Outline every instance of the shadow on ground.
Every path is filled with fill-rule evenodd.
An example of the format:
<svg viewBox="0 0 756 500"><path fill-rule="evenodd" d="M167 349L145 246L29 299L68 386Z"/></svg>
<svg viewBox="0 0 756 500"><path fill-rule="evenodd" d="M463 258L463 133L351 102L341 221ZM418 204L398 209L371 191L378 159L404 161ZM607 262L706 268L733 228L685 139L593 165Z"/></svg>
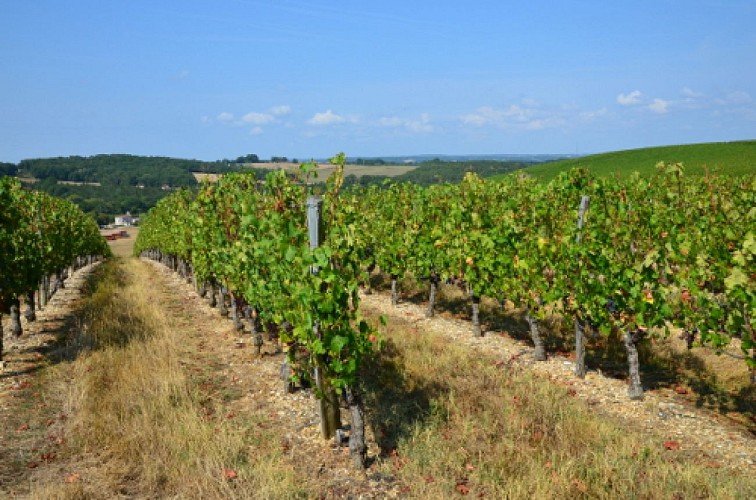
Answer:
<svg viewBox="0 0 756 500"><path fill-rule="evenodd" d="M680 386L685 386L685 398L689 404L708 409L729 417L756 435L756 385L745 385L734 390L725 388L722 379L697 355L695 350L682 352L656 349L649 338L639 345L642 383L646 390L667 389L680 390ZM628 380L627 355L618 331L607 337L587 332L586 365L589 370L600 370L603 375L623 380ZM505 307L496 300L484 298L481 303L480 321L482 329L488 335L502 335L532 345L528 324L520 310ZM555 317L541 324L541 333L549 356L556 355L574 359L574 327L562 318ZM442 284L439 288L435 310L436 315L469 321L471 317L471 302L463 289L454 285ZM399 281L399 302L407 302L423 308L428 307L429 283L410 276ZM380 273L374 273L370 279L371 286L375 291L384 292L390 291L390 278Z"/></svg>

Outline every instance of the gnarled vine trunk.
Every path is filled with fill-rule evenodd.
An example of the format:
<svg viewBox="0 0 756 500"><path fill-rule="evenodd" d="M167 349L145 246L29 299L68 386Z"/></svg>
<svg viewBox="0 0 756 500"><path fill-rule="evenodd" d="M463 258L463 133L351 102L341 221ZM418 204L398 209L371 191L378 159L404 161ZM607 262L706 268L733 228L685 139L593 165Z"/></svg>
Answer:
<svg viewBox="0 0 756 500"><path fill-rule="evenodd" d="M226 301L227 289L223 286L218 286L218 299L217 304L218 310L221 316L228 316L229 312L226 306Z"/></svg>
<svg viewBox="0 0 756 500"><path fill-rule="evenodd" d="M243 324L241 320L241 316L240 311L243 307L241 304L241 298L237 297L233 294L230 294L231 300L231 316L235 330L240 332L243 331Z"/></svg>
<svg viewBox="0 0 756 500"><path fill-rule="evenodd" d="M640 375L639 359L637 347L637 343L643 338L643 332L639 331L627 331L624 337L624 343L628 358L629 380L628 395L631 400L641 400L644 398Z"/></svg>
<svg viewBox="0 0 756 500"><path fill-rule="evenodd" d="M207 295L208 305L211 307L217 307L216 288L214 282L214 280L207 280Z"/></svg>
<svg viewBox="0 0 756 500"><path fill-rule="evenodd" d="M354 467L359 470L363 470L366 466L367 450L367 446L365 440L365 428L364 409L360 395L356 389L351 387L345 387L345 393L346 399L350 414L350 422L351 430L349 438L349 448Z"/></svg>
<svg viewBox="0 0 756 500"><path fill-rule="evenodd" d="M397 289L398 275L392 274L391 277L391 301L392 305L396 306L398 303L398 291Z"/></svg>
<svg viewBox="0 0 756 500"><path fill-rule="evenodd" d="M24 315L28 322L32 322L36 320L35 295L33 291L26 294L25 303L26 301L26 309Z"/></svg>
<svg viewBox="0 0 756 500"><path fill-rule="evenodd" d="M328 382L323 376L321 369L316 367L314 371L315 384L320 394L317 404L317 408L320 416L320 427L322 437L327 440L332 439L335 435L337 429L341 427L340 408L337 394Z"/></svg>
<svg viewBox="0 0 756 500"><path fill-rule="evenodd" d="M11 299L10 310L11 330L13 337L20 337L23 332L20 316L20 302L18 298Z"/></svg>
<svg viewBox="0 0 756 500"><path fill-rule="evenodd" d="M472 306L472 328L474 336L484 336L481 328L479 315L480 305L480 297L476 295L472 287L468 287L468 294L471 300Z"/></svg>
<svg viewBox="0 0 756 500"><path fill-rule="evenodd" d="M438 286L440 280L437 273L434 270L430 275L429 282L430 280L430 288L428 308L426 311L426 317L430 318L434 316L434 309L435 305Z"/></svg>
<svg viewBox="0 0 756 500"><path fill-rule="evenodd" d="M294 392L294 384L291 379L292 373L291 367L287 359L285 359L280 368L280 377L283 383L283 394L290 394Z"/></svg>
<svg viewBox="0 0 756 500"><path fill-rule="evenodd" d="M364 293L367 295L372 295L373 291L371 283L371 275L375 269L376 265L375 262L373 262L367 266L366 271L366 280L364 284Z"/></svg>
<svg viewBox="0 0 756 500"><path fill-rule="evenodd" d="M531 316L529 311L525 314L525 318L529 326L530 333L534 346L534 352L533 356L536 361L545 361L547 357L546 356L545 347L540 333L540 329L537 320Z"/></svg>

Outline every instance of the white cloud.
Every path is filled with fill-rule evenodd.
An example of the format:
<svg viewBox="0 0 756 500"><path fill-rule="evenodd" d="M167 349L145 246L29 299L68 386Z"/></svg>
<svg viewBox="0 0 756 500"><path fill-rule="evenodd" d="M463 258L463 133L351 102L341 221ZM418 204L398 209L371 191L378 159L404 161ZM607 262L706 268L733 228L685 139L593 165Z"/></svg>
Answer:
<svg viewBox="0 0 756 500"><path fill-rule="evenodd" d="M558 116L552 116L550 117L540 118L529 121L525 126L526 129L531 130L540 130L548 128L555 128L565 125L565 120Z"/></svg>
<svg viewBox="0 0 756 500"><path fill-rule="evenodd" d="M560 130L567 131L579 125L606 119L612 115L606 107L592 110L583 110L576 104L548 105L539 103L534 100L522 100L517 104L513 104L503 108L484 106L477 108L474 112L458 117L462 124L474 127L494 127L507 130L533 131L552 130Z"/></svg>
<svg viewBox="0 0 756 500"><path fill-rule="evenodd" d="M256 125L261 125L269 123L275 121L275 117L270 114L254 112L249 112L242 117L242 121L245 123L248 123Z"/></svg>
<svg viewBox="0 0 756 500"><path fill-rule="evenodd" d="M287 115L291 110L290 106L286 105L279 105L281 106L276 106L272 108L271 108L270 112L274 115L279 116Z"/></svg>
<svg viewBox="0 0 756 500"><path fill-rule="evenodd" d="M655 98L652 103L648 105L648 109L656 113L662 114L667 113L670 102L666 100L658 98Z"/></svg>
<svg viewBox="0 0 756 500"><path fill-rule="evenodd" d="M422 113L419 120L412 121L408 121L405 125L408 129L414 132L423 133L433 132L433 127L430 123L430 119L428 113Z"/></svg>
<svg viewBox="0 0 756 500"><path fill-rule="evenodd" d="M699 98L704 96L705 95L701 92L700 92L693 90L686 86L682 88L680 92L683 97L691 99Z"/></svg>
<svg viewBox="0 0 756 500"><path fill-rule="evenodd" d="M533 106L523 106L514 104L503 109L499 109L488 106L478 108L475 113L464 115L460 118L463 123L476 126L490 125L509 128L517 128L535 130L559 126L565 123L563 115L567 112L563 109L559 110L548 110L538 107L533 99L522 102L530 102Z"/></svg>
<svg viewBox="0 0 756 500"><path fill-rule="evenodd" d="M735 91L727 94L726 96L726 100L728 103L740 105L745 104L750 104L753 100L747 92L743 91Z"/></svg>
<svg viewBox="0 0 756 500"><path fill-rule="evenodd" d="M531 108L524 108L518 105L511 105L505 109L497 109L492 107L486 106L478 108L475 113L462 116L462 121L465 123L479 126L488 124L503 125L511 125L519 123L526 123L534 118L538 110Z"/></svg>
<svg viewBox="0 0 756 500"><path fill-rule="evenodd" d="M617 97L617 102L621 105L625 106L636 105L640 103L642 99L642 93L638 89L627 94L619 94Z"/></svg>
<svg viewBox="0 0 756 500"><path fill-rule="evenodd" d="M470 114L462 116L461 119L463 123L478 126L482 126L489 122L489 119L481 113L476 114Z"/></svg>
<svg viewBox="0 0 756 500"><path fill-rule="evenodd" d="M228 112L222 112L217 115L216 119L219 121L224 122L230 122L234 120L234 116L232 113Z"/></svg>
<svg viewBox="0 0 756 500"><path fill-rule="evenodd" d="M399 127L404 124L404 120L398 117L381 117L378 121L378 125L384 127Z"/></svg>
<svg viewBox="0 0 756 500"><path fill-rule="evenodd" d="M386 128L404 128L412 132L419 133L427 133L432 132L436 129L431 124L429 113L422 113L418 119L407 119L395 116L379 118L373 125Z"/></svg>
<svg viewBox="0 0 756 500"><path fill-rule="evenodd" d="M332 112L329 108L327 111L321 113L317 113L307 122L313 125L330 125L342 123L348 120L343 117Z"/></svg>
<svg viewBox="0 0 756 500"><path fill-rule="evenodd" d="M259 135L263 133L263 131L262 127L256 126L257 127L253 127L249 132L250 135Z"/></svg>
<svg viewBox="0 0 756 500"><path fill-rule="evenodd" d="M580 113L579 116L582 120L587 121L592 121L597 119L602 118L608 115L608 109L605 107L598 110L592 111L585 111Z"/></svg>

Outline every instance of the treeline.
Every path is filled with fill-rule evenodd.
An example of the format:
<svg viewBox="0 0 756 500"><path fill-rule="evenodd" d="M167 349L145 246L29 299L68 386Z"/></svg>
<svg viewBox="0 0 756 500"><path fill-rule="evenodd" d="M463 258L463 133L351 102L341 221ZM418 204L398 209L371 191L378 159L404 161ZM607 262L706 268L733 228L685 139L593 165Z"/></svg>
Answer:
<svg viewBox="0 0 756 500"><path fill-rule="evenodd" d="M0 162L0 176L15 176L17 171L17 167L15 164L9 163Z"/></svg>
<svg viewBox="0 0 756 500"><path fill-rule="evenodd" d="M472 172L483 178L515 171L535 164L535 162L483 160L458 162L454 161L445 161L438 159L435 159L421 163L416 169L394 178L398 181L415 183L421 185L439 184L445 182L460 183L468 172Z"/></svg>
<svg viewBox="0 0 756 500"><path fill-rule="evenodd" d="M18 165L19 175L44 179L51 178L60 181L95 183L123 186L141 186L160 187L164 185L189 187L197 184L191 171L203 171L204 162L160 157L147 157L127 155L98 155L89 157L77 156L22 160Z"/></svg>
<svg viewBox="0 0 756 500"><path fill-rule="evenodd" d="M79 206L81 210L97 220L98 224L103 225L114 222L112 217L130 212L135 215L145 213L161 199L172 191L155 187L146 187L142 188L121 185L115 186L74 185L66 184L60 184L53 178L39 180L33 185L36 190L42 191L54 196L66 199Z"/></svg>
<svg viewBox="0 0 756 500"><path fill-rule="evenodd" d="M210 162L188 159L120 154L103 154L88 157L77 156L31 159L25 159L16 164L0 162L0 176L17 176L28 179L36 179L34 188L52 195L67 199L78 205L84 212L93 217L101 224L112 222L114 216L128 212L139 214L145 212L172 190L181 187L193 188L198 184L192 172L220 174L249 169L226 160Z"/></svg>

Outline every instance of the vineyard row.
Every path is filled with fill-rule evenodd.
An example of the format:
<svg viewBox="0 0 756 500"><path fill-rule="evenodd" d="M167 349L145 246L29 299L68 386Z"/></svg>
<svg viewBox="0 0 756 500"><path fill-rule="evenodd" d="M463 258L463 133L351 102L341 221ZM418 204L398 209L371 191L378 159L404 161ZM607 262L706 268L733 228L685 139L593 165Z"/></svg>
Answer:
<svg viewBox="0 0 756 500"><path fill-rule="evenodd" d="M72 271L110 254L108 246L100 235L95 221L71 202L39 192L23 189L19 181L8 177L0 177L0 361L2 357L2 316L7 313L10 317L12 334L16 337L22 335L21 312L21 298L27 306L24 314L28 321L36 320L36 309L45 307L51 297Z"/></svg>
<svg viewBox="0 0 756 500"><path fill-rule="evenodd" d="M307 352L307 360L335 390L354 389L360 364L372 351L375 334L359 314L359 285L376 266L391 277L393 298L399 277L409 273L429 282L429 315L433 311L436 289L442 280L462 284L472 301L473 334L480 335L479 306L482 295L512 302L526 313L538 359L546 358L539 328L548 311L556 311L575 322L577 375L584 376L584 331L619 336L628 352L631 398L642 398L636 344L650 335L680 327L691 344L706 344L721 350L736 336L749 367L756 368L753 350L756 321L755 278L756 177L737 178L712 175L699 178L685 177L681 164L660 164L658 175L646 179L633 174L626 179L597 178L582 170L567 171L546 185L523 175L489 183L469 173L460 184L425 187L398 183L385 188L342 190L344 156L340 155L332 161L342 167L330 178L323 193L312 193L307 181L309 165L304 165L301 178L292 179L282 172L271 173L262 183L250 175L233 174L202 186L196 194L183 190L160 202L144 221L135 252L151 252L202 287L207 284L229 294L235 315L248 314L256 325L266 322L281 325L281 341L292 345L291 364L303 364L292 353ZM323 241L313 246L307 231L307 196L322 194Z"/></svg>

